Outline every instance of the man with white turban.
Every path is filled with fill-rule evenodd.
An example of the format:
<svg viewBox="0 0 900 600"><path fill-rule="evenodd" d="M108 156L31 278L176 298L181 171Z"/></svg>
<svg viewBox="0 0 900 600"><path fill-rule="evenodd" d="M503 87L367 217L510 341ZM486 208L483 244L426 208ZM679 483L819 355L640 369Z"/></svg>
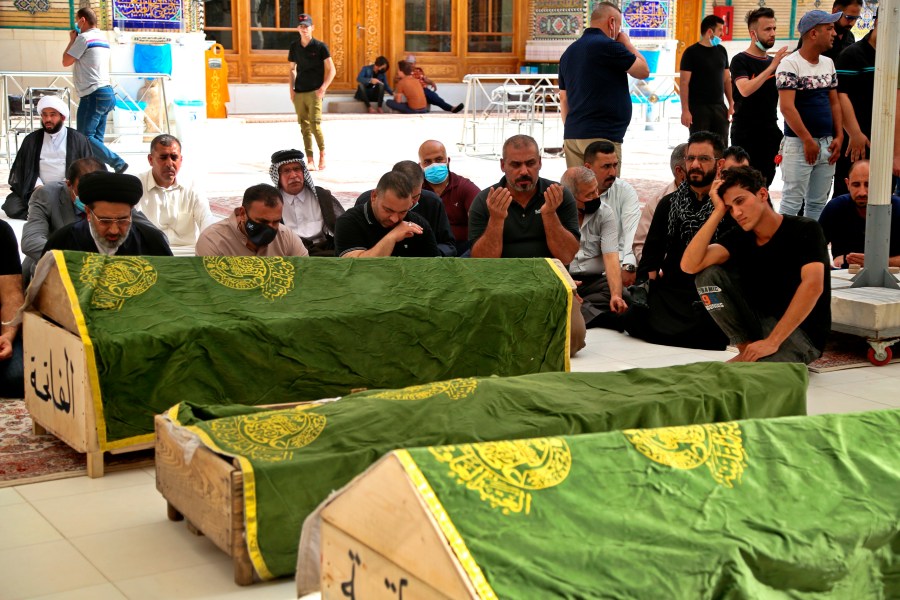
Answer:
<svg viewBox="0 0 900 600"><path fill-rule="evenodd" d="M37 112L40 116L42 126L24 138L11 168L8 181L11 191L2 208L10 218L26 219L29 200L34 190L44 185L65 180L65 173L73 161L92 156L90 143L84 135L64 125L69 115L69 106L55 95L48 95L40 99L37 106Z"/></svg>

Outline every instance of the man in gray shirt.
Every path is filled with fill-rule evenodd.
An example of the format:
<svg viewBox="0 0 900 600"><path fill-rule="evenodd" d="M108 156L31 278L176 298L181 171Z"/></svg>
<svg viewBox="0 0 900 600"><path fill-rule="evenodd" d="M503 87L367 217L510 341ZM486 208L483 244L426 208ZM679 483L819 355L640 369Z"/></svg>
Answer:
<svg viewBox="0 0 900 600"><path fill-rule="evenodd" d="M64 67L73 66L73 78L77 93L80 98L77 114L77 130L88 138L95 156L114 169L116 173L124 173L128 167L127 163L119 156L106 147L104 140L107 117L115 106L115 94L110 84L109 73L110 47L105 35L97 27L97 17L91 8L80 8L76 14L76 30L70 31L70 41L63 54L62 63Z"/></svg>

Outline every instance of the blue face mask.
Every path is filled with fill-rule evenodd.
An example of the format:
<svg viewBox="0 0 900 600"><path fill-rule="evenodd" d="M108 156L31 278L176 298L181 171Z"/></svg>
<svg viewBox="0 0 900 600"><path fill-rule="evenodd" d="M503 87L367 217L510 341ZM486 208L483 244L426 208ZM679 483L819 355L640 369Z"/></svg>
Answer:
<svg viewBox="0 0 900 600"><path fill-rule="evenodd" d="M81 30L77 23L76 23L74 27L74 31L78 34L82 33L81 32Z"/></svg>
<svg viewBox="0 0 900 600"><path fill-rule="evenodd" d="M715 36L711 38L710 42L713 47L718 46L720 45L722 41L720 37L719 36Z"/></svg>
<svg viewBox="0 0 900 600"><path fill-rule="evenodd" d="M433 163L424 169L424 175L426 180L431 184L440 184L447 180L449 173L449 168L447 163Z"/></svg>
<svg viewBox="0 0 900 600"><path fill-rule="evenodd" d="M79 211L83 213L86 212L86 208L84 204L80 199L77 195L74 201L74 205L76 209L76 211Z"/></svg>
<svg viewBox="0 0 900 600"><path fill-rule="evenodd" d="M769 48L768 48L764 45L758 40L756 40L755 44L757 48L764 52L767 52Z"/></svg>

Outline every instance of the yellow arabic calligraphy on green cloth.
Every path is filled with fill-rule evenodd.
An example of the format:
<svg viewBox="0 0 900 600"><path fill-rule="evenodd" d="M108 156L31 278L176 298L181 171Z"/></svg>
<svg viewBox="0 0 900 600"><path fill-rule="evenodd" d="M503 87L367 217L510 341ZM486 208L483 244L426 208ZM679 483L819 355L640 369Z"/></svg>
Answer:
<svg viewBox="0 0 900 600"><path fill-rule="evenodd" d="M407 387L395 390L387 390L372 395L371 397L382 399L407 401L428 399L444 394L451 399L456 400L468 397L476 390L478 383L476 378L459 378L445 381Z"/></svg>
<svg viewBox="0 0 900 600"><path fill-rule="evenodd" d="M100 310L121 310L126 300L144 293L156 283L158 276L156 270L150 262L143 258L135 256L109 257L98 254L89 254L84 257L79 276L80 282L92 287L91 307Z"/></svg>
<svg viewBox="0 0 900 600"><path fill-rule="evenodd" d="M247 291L260 289L263 296L270 301L286 296L294 287L295 270L293 264L281 257L203 257L203 263L204 267L211 278L221 285L231 289Z"/></svg>
<svg viewBox="0 0 900 600"><path fill-rule="evenodd" d="M491 442L476 444L449 445L430 448L430 452L438 461L448 464L450 471L449 476L468 489L479 492L481 500L489 502L492 508L500 508L503 514L518 513L530 514L533 492L556 486L566 479L572 467L572 455L567 443L562 438L539 438L533 439Z"/></svg>
<svg viewBox="0 0 900 600"><path fill-rule="evenodd" d="M657 463L681 470L690 470L705 464L709 469L715 482L727 488L733 488L736 480L739 484L742 475L747 466L747 454L743 446L741 427L735 422L648 429L623 430L624 435L640 453Z"/></svg>
<svg viewBox="0 0 900 600"><path fill-rule="evenodd" d="M269 462L274 462L294 459L294 453L316 440L325 428L327 420L325 416L303 411L292 412L283 411L276 413L262 413L243 415L233 419L224 419L211 422L210 427L220 446L228 447L230 451L248 458Z"/></svg>

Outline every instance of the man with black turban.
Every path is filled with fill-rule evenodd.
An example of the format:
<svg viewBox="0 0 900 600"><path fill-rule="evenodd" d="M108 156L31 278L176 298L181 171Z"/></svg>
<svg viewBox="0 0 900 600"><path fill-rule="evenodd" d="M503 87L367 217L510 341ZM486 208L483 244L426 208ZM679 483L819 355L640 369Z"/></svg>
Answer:
<svg viewBox="0 0 900 600"><path fill-rule="evenodd" d="M48 240L43 252L54 249L90 252L121 256L147 255L152 256L173 256L167 238L160 230L144 221L133 219L132 209L140 201L143 191L139 178L130 175L98 171L84 175L79 182L78 195L85 206L86 220L79 220L58 230Z"/></svg>

